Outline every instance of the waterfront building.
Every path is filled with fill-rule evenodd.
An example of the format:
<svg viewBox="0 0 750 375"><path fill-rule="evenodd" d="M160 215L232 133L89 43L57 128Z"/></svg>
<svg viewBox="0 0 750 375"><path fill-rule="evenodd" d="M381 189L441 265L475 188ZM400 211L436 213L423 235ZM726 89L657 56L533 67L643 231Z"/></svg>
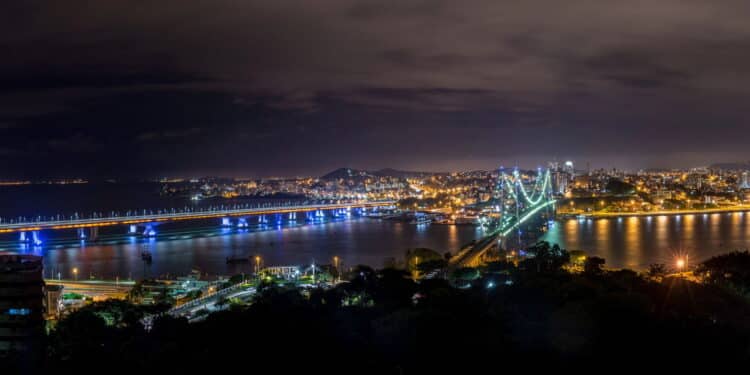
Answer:
<svg viewBox="0 0 750 375"><path fill-rule="evenodd" d="M61 313L63 309L63 295L64 285L46 285L45 290L45 315L46 319L55 319L59 318Z"/></svg>
<svg viewBox="0 0 750 375"><path fill-rule="evenodd" d="M565 172L561 171L553 172L552 178L553 186L553 192L564 195L569 189L570 179L571 175Z"/></svg>
<svg viewBox="0 0 750 375"><path fill-rule="evenodd" d="M37 256L6 253L0 253L0 353L11 351L22 351L32 349L43 335L45 323L44 317L45 311L45 300L42 257Z"/></svg>
<svg viewBox="0 0 750 375"><path fill-rule="evenodd" d="M744 171L740 174L739 185L739 189L750 189L750 183L748 175L749 173L748 171Z"/></svg>

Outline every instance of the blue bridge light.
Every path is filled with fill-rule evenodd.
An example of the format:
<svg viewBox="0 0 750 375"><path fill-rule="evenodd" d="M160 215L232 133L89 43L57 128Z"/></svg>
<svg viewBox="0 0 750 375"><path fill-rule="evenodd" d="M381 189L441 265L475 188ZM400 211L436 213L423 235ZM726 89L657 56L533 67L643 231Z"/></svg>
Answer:
<svg viewBox="0 0 750 375"><path fill-rule="evenodd" d="M36 246L40 246L42 243L42 241L37 231L33 231L32 234L32 243Z"/></svg>
<svg viewBox="0 0 750 375"><path fill-rule="evenodd" d="M147 237L155 237L157 233L153 227L152 225L147 225L145 231L144 229L143 235Z"/></svg>

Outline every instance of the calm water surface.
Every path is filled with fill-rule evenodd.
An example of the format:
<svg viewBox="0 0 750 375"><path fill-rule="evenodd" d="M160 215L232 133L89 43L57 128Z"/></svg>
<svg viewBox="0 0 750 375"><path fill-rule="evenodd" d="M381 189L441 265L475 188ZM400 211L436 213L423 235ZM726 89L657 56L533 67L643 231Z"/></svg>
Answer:
<svg viewBox="0 0 750 375"><path fill-rule="evenodd" d="M653 263L673 264L678 255L688 255L691 263L702 261L712 256L737 249L750 249L750 212L724 213L689 215L592 219L581 220L573 219L557 222L543 238L570 250L583 250L590 254L605 258L608 265L614 267L624 267L643 270Z"/></svg>
<svg viewBox="0 0 750 375"><path fill-rule="evenodd" d="M362 264L380 268L388 257L402 260L406 249L417 247L428 247L441 252L454 251L482 234L475 227L438 225L418 226L404 223L364 218L355 218L350 220L313 224L299 224L292 227L272 227L241 232L234 229L228 230L216 229L189 239L159 240L136 238L115 244L68 246L42 250L48 276L57 276L58 271L63 278L70 277L72 268L78 268L80 277L84 276L135 278L185 274L196 268L210 275L227 275L252 271L253 263L227 264L225 258L261 255L264 265L289 265L330 264L334 256L340 257L344 267ZM140 252L146 248L153 254L153 262L148 266L141 261ZM172 237L167 233L162 237Z"/></svg>
<svg viewBox="0 0 750 375"><path fill-rule="evenodd" d="M402 260L406 248L427 247L441 252L454 251L472 240L482 236L482 232L473 227L436 225L421 226L362 218L318 224L285 223L280 227L263 227L241 232L219 228L217 222L190 223L188 227L159 226L159 239L155 241L123 236L125 228L103 228L99 243L80 244L70 240L74 233L45 233L45 246L40 249L25 249L44 256L47 275L70 277L72 268L78 268L80 277L135 277L185 274L195 267L208 274L231 274L249 271L253 266L249 264L226 265L226 257L261 255L265 265L303 265L312 263L331 263L332 256L340 256L345 267L362 264L380 268L387 257ZM605 258L609 266L642 269L653 263L672 263L677 255L689 254L691 264L730 250L750 248L750 213L716 213L718 214L618 218L583 220L572 219L557 222L543 238L571 250L580 250ZM161 184L135 184L37 185L0 188L0 217L47 215L143 208L179 208L196 204L182 197L165 197L158 194ZM18 251L18 245L14 237L0 237L0 249ZM148 267L141 261L140 252L147 248L153 255L153 263Z"/></svg>

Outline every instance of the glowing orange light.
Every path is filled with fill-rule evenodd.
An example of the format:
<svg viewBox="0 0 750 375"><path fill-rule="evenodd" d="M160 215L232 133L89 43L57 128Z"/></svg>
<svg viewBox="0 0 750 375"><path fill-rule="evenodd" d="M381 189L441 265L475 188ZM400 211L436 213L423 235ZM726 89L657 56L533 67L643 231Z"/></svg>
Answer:
<svg viewBox="0 0 750 375"><path fill-rule="evenodd" d="M685 260L681 258L680 258L676 260L676 265L678 269L683 269L685 266Z"/></svg>

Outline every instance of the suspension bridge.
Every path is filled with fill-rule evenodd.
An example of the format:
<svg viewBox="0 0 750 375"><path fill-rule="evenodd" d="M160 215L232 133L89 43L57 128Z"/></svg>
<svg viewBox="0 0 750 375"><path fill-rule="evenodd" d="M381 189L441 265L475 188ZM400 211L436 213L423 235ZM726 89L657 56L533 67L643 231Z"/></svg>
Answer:
<svg viewBox="0 0 750 375"><path fill-rule="evenodd" d="M553 197L550 170L542 171L540 167L533 176L521 174L518 169L514 169L512 173L507 174L501 169L498 175L498 179L495 190L495 195L497 202L495 209L499 217L491 226L484 237L459 251L449 262L449 266L454 268L463 267L472 267L481 264L483 256L491 249L496 246L501 247L512 236L516 236L520 244L523 225L532 221L537 220L545 214L549 217L553 217L556 201Z"/></svg>

